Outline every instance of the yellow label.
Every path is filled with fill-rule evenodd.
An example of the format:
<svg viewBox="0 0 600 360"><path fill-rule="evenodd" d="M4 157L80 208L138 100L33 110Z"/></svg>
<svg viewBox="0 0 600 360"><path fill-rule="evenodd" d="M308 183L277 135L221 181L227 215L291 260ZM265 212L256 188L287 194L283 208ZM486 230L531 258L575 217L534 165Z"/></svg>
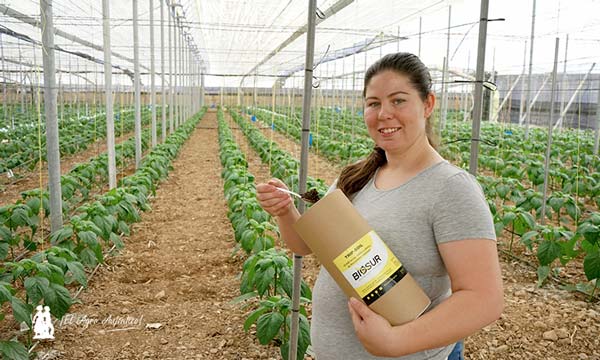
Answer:
<svg viewBox="0 0 600 360"><path fill-rule="evenodd" d="M333 261L338 269L361 297L381 296L385 291L383 284L388 283L390 278L402 267L401 263L374 231L370 231L340 254Z"/></svg>

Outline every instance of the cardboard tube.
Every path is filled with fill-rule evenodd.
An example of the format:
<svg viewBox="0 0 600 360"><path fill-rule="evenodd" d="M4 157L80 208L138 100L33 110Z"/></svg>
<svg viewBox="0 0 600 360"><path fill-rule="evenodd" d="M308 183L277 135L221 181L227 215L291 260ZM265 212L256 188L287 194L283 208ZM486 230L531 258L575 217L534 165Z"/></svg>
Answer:
<svg viewBox="0 0 600 360"><path fill-rule="evenodd" d="M377 235L362 216L357 211L341 190L337 189L320 200L301 216L293 226L296 231L348 297L354 297L364 302L373 310L384 317L393 325L399 325L415 319L426 310L430 303L429 298Z"/></svg>

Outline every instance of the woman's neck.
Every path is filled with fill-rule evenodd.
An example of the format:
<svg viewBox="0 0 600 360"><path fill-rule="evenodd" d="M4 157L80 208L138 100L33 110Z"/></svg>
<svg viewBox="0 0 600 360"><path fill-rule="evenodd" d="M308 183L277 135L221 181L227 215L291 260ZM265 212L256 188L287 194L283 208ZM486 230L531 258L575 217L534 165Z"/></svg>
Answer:
<svg viewBox="0 0 600 360"><path fill-rule="evenodd" d="M405 173L419 172L443 160L443 159L429 143L425 137L425 141L420 141L416 143L407 151L400 154L390 152L386 152L387 163L386 166L389 170L396 171L401 171Z"/></svg>

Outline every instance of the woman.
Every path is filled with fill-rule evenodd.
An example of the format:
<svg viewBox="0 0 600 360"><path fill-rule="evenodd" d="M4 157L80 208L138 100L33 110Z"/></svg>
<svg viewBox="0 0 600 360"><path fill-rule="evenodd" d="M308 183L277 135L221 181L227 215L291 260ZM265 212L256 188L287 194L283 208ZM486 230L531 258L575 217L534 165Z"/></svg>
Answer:
<svg viewBox="0 0 600 360"><path fill-rule="evenodd" d="M313 311L311 337L317 360L342 359L374 359L381 357L408 359L460 360L460 340L496 320L503 309L502 286L492 218L480 186L471 175L445 161L433 147L431 117L435 103L429 71L415 55L404 53L386 55L370 67L365 74L364 97L364 121L376 147L367 159L345 168L333 188L341 189L369 224L395 254L432 300L429 310L417 319L401 326L394 326L356 299L348 299L322 266L313 291ZM289 196L276 188L286 186L276 178L257 186L257 197L262 207L277 219L281 235L290 249L299 255L312 253L291 226L300 216Z"/></svg>

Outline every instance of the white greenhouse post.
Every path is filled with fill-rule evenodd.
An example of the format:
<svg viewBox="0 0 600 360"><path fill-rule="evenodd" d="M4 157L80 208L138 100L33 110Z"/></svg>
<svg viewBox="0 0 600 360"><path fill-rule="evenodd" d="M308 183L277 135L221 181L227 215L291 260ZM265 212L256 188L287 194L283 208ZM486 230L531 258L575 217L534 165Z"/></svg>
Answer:
<svg viewBox="0 0 600 360"><path fill-rule="evenodd" d="M562 114L564 107L565 97L565 93L568 88L567 73L567 62L569 37L568 33L566 36L565 47L565 53L564 58L563 71L561 81L561 94L560 111ZM562 127L562 120L559 125L561 129Z"/></svg>
<svg viewBox="0 0 600 360"><path fill-rule="evenodd" d="M476 73L474 103L474 112L472 124L471 146L471 150L469 167L469 171L473 176L477 176L479 139L480 135L480 125L482 114L482 101L486 44L489 0L481 0L478 47Z"/></svg>
<svg viewBox="0 0 600 360"><path fill-rule="evenodd" d="M532 78L533 55L534 45L535 26L536 8L536 0L533 0L532 23L531 27L530 46L529 66L527 84L527 88L525 96L527 102L530 97L530 93L532 89L532 84L531 86ZM525 116L525 133L524 137L526 141L529 137L530 117L530 109L528 106Z"/></svg>
<svg viewBox="0 0 600 360"><path fill-rule="evenodd" d="M164 0L159 0L160 4L160 26L161 48L161 112L162 118L161 125L161 142L164 143L166 139L166 95L165 72L165 63L164 59L165 55L165 46L164 21Z"/></svg>
<svg viewBox="0 0 600 360"><path fill-rule="evenodd" d="M135 120L135 169L139 168L141 164L142 151L141 140L141 106L140 79L139 56L138 20L138 0L132 0L133 12L133 24L134 58L134 98Z"/></svg>
<svg viewBox="0 0 600 360"><path fill-rule="evenodd" d="M189 43L186 39L186 58L185 56L186 64L186 81L187 85L186 92L186 110L184 119L187 120L189 117L190 112L191 108L191 72L191 67L190 56L191 50L189 46Z"/></svg>
<svg viewBox="0 0 600 360"><path fill-rule="evenodd" d="M157 138L156 115L156 100L155 77L155 66L154 43L154 15L153 0L149 0L149 17L150 39L150 71L151 93L151 143L153 149L157 144Z"/></svg>
<svg viewBox="0 0 600 360"><path fill-rule="evenodd" d="M175 8L176 7L172 6L173 26L173 80L173 117L174 129L178 128L177 118L178 120L178 111L177 107L178 103L178 70L177 55L178 41L177 30L178 26L177 21L175 14Z"/></svg>
<svg viewBox="0 0 600 360"><path fill-rule="evenodd" d="M200 97L200 105L203 106L205 105L205 92L204 88L205 78L205 68L203 67L201 67L201 75L200 82L201 80L200 89L201 92ZM239 100L238 101L238 107L240 104L240 100ZM238 90L238 94L239 95L239 88ZM238 100L239 98L239 96L238 96Z"/></svg>
<svg viewBox="0 0 600 360"><path fill-rule="evenodd" d="M310 114L312 91L312 83L314 50L315 34L316 0L310 0L308 8L307 36L304 79L304 92L302 112L301 160L300 160L299 183L298 189L300 193L304 193L306 189L308 166L309 135L310 129ZM292 315L290 331L290 350L288 356L290 360L296 360L297 353L299 322L299 306L302 260L302 256L295 254L293 258L294 272L292 302ZM301 214L304 212L305 205L301 200L298 205L298 209Z"/></svg>
<svg viewBox="0 0 600 360"><path fill-rule="evenodd" d="M495 119L492 114L494 109L493 108L493 100L494 95L492 91L490 91L490 94L488 108L488 121L490 122L495 121L492 119ZM492 70L491 77L490 79L491 83L495 83L495 66L496 48L494 47L492 62Z"/></svg>
<svg viewBox="0 0 600 360"><path fill-rule="evenodd" d="M180 75L181 71L181 31L179 19L179 16L176 16L175 23L175 44L176 48L175 61L175 85L175 125L178 130L180 123L181 110L180 106L181 94L181 90L182 84Z"/></svg>
<svg viewBox="0 0 600 360"><path fill-rule="evenodd" d="M174 97L173 74L173 59L174 51L172 41L173 34L172 36L174 26L172 19L172 9L169 5L168 14L168 37L169 71L169 134L173 133L174 127L173 120L174 114Z"/></svg>
<svg viewBox="0 0 600 360"><path fill-rule="evenodd" d="M600 139L600 81L599 79L598 94L596 113L595 132L594 148L593 151L594 155L598 155L599 151Z"/></svg>
<svg viewBox="0 0 600 360"><path fill-rule="evenodd" d="M179 42L179 80L178 82L180 90L179 92L178 101L179 108L178 109L178 128L183 122L183 111L184 89L184 65L183 61L184 55L183 32L183 29L181 21L181 17L178 16Z"/></svg>
<svg viewBox="0 0 600 360"><path fill-rule="evenodd" d="M557 86L556 82L558 61L559 41L558 36L555 41L555 50L554 63L552 75L551 95L550 112L548 122L548 136L546 153L545 158L543 192L543 196L541 210L541 225L545 225L546 221L546 208L548 184L548 178L550 162L550 157L552 141L554 117L555 95Z"/></svg>
<svg viewBox="0 0 600 360"><path fill-rule="evenodd" d="M44 78L44 101L46 124L47 157L48 165L48 178L50 210L51 233L54 233L62 228L63 224L62 211L62 195L60 177L61 172L60 167L60 158L57 116L57 98L55 72L54 34L53 19L52 0L41 0L40 3L42 35L42 46Z"/></svg>
<svg viewBox="0 0 600 360"><path fill-rule="evenodd" d="M25 95L26 91L25 84L25 72L23 69L23 60L22 55L20 43L21 44L20 38L18 42L19 62L19 72L21 75L20 79L21 93L20 99L21 101L21 113L25 113Z"/></svg>
<svg viewBox="0 0 600 360"><path fill-rule="evenodd" d="M7 90L7 82L6 78L3 82L3 113L5 121L8 119L7 110L8 112ZM5 63L4 50L4 46L2 36L2 34L0 34L0 56L2 59L2 73L6 75Z"/></svg>
<svg viewBox="0 0 600 360"><path fill-rule="evenodd" d="M187 68L187 64L186 60L187 56L186 51L185 34L182 26L181 31L181 51L180 49L181 57L180 61L181 63L181 89L182 87L181 96L181 106L180 104L181 111L180 120L180 124L183 124L184 120L186 117L187 79L186 72Z"/></svg>
<svg viewBox="0 0 600 360"><path fill-rule="evenodd" d="M186 90L186 82L185 71L186 67L185 60L185 53L184 30L182 21L183 17L180 17L180 35L179 39L180 43L180 56L179 60L180 64L180 84L179 115L179 125L181 126L185 117L185 112Z"/></svg>
<svg viewBox="0 0 600 360"><path fill-rule="evenodd" d="M116 186L116 170L115 147L114 122L112 87L112 67L111 50L110 27L110 13L109 0L103 0L103 31L104 41L103 39L104 55L105 95L105 110L107 134L108 174L109 172L109 189L114 189Z"/></svg>
<svg viewBox="0 0 600 360"><path fill-rule="evenodd" d="M185 33L183 27L181 29L181 65L181 107L180 124L182 124L187 117L187 81L187 47Z"/></svg>
<svg viewBox="0 0 600 360"><path fill-rule="evenodd" d="M523 112L525 108L525 103L526 99L525 94L526 94L525 81L525 77L524 77L526 69L527 59L527 41L525 41L524 49L523 64L522 73L521 92L520 97L519 120L519 124L520 126L520 121L523 117Z"/></svg>
<svg viewBox="0 0 600 360"><path fill-rule="evenodd" d="M183 57L185 70L184 73L185 84L184 111L184 115L183 117L185 123L190 116L190 112L191 108L190 104L191 94L191 71L190 54L191 50L189 40L189 36L186 31L184 38L184 59Z"/></svg>

